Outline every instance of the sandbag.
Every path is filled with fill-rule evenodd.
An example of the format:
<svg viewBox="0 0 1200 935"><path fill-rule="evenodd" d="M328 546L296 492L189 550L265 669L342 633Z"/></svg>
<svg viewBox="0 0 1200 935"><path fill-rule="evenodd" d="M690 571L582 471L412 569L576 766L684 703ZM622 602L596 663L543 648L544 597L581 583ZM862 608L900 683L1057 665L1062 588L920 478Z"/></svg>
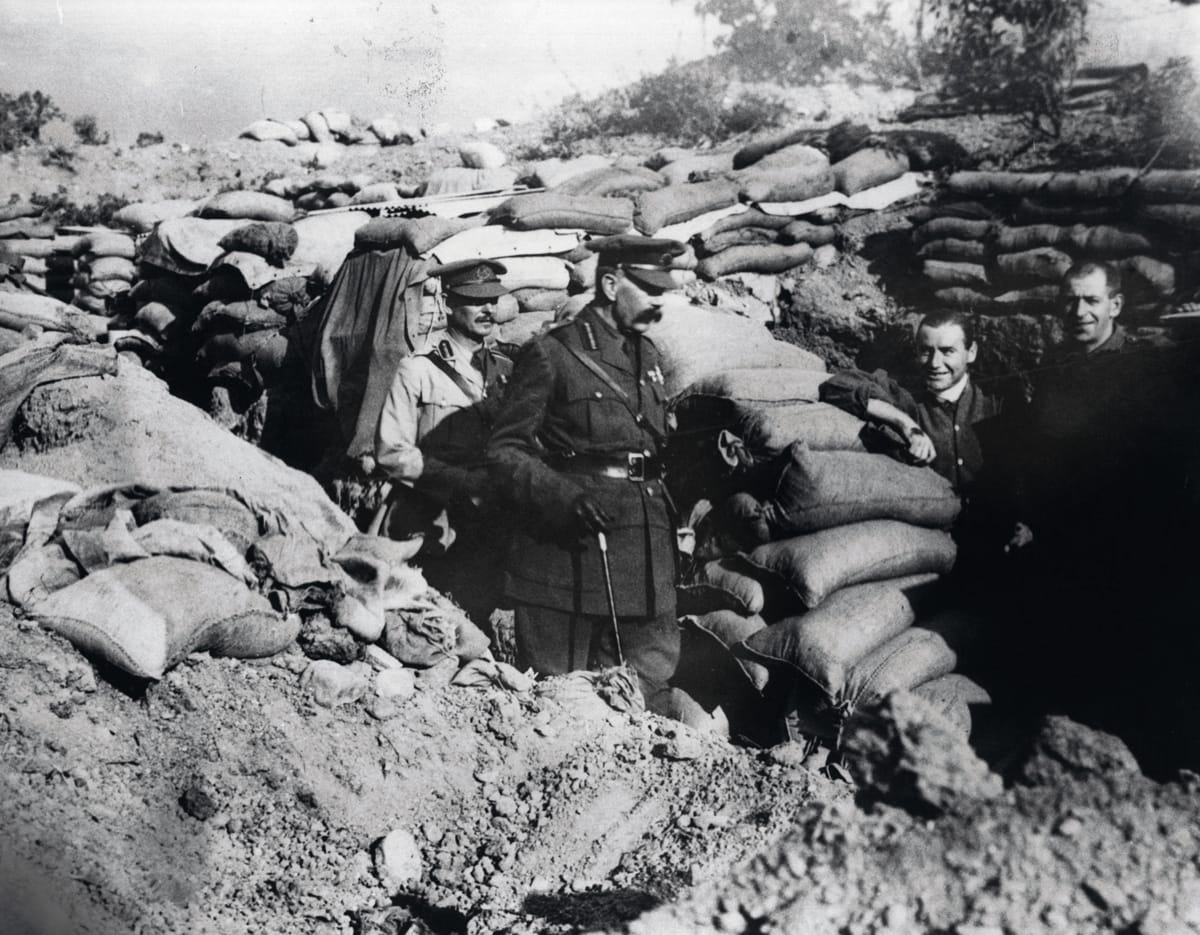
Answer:
<svg viewBox="0 0 1200 935"><path fill-rule="evenodd" d="M200 203L194 200L176 199L149 203L136 203L125 206L113 214L112 223L139 233L146 233L153 229L156 225L165 220L184 217L195 212Z"/></svg>
<svg viewBox="0 0 1200 935"><path fill-rule="evenodd" d="M332 142L333 136L328 123L320 111L312 111L300 119L308 127L310 138L318 144Z"/></svg>
<svg viewBox="0 0 1200 935"><path fill-rule="evenodd" d="M812 247L817 247L833 244L838 236L838 230L835 226L814 224L803 220L795 220L784 227L780 234L780 243L787 244L807 244Z"/></svg>
<svg viewBox="0 0 1200 935"><path fill-rule="evenodd" d="M993 261L991 277L998 285L1016 288L1044 283L1058 284L1073 262L1069 255L1053 248L1038 248L1021 252L997 255Z"/></svg>
<svg viewBox="0 0 1200 935"><path fill-rule="evenodd" d="M12 238L1 242L8 253L23 257L47 258L55 252L54 241L48 238L34 239Z"/></svg>
<svg viewBox="0 0 1200 935"><path fill-rule="evenodd" d="M734 169L733 153L721 153L719 154L687 155L664 165L657 171L672 187L691 183L723 178Z"/></svg>
<svg viewBox="0 0 1200 935"><path fill-rule="evenodd" d="M778 577L793 591L806 607L815 608L838 589L854 584L924 573L946 574L953 566L957 552L953 539L944 531L919 527L892 520L867 520L766 544L753 550L747 558L752 565Z"/></svg>
<svg viewBox="0 0 1200 935"><path fill-rule="evenodd" d="M396 185L390 182L376 182L365 186L353 195L350 203L354 205L365 204L373 204L398 200L402 197Z"/></svg>
<svg viewBox="0 0 1200 935"><path fill-rule="evenodd" d="M770 497L760 504L765 533L758 542L768 542L799 534L872 519L891 519L920 526L948 529L959 515L960 502L948 480L927 467L909 466L883 454L842 451L813 451L800 441L789 446Z"/></svg>
<svg viewBox="0 0 1200 935"><path fill-rule="evenodd" d="M242 218L262 221L289 222L294 218L295 210L289 201L262 192L246 191L229 191L212 196L199 208L198 215L204 218Z"/></svg>
<svg viewBox="0 0 1200 935"><path fill-rule="evenodd" d="M1045 224L1000 229L995 232L993 248L997 253L1014 253L1045 246L1057 247L1082 254L1092 259L1112 259L1154 250L1154 243L1141 232L1127 228L1111 226L1090 226L1078 224L1067 227Z"/></svg>
<svg viewBox="0 0 1200 935"><path fill-rule="evenodd" d="M269 119L261 119L253 122L238 133L239 138L247 138L258 141L278 141L290 146L298 145L299 140L294 131L286 124Z"/></svg>
<svg viewBox="0 0 1200 935"><path fill-rule="evenodd" d="M388 116L383 116L374 119L369 125L369 129L384 146L396 145L402 142L413 142L412 138L403 140L403 129L395 118Z"/></svg>
<svg viewBox="0 0 1200 935"><path fill-rule="evenodd" d="M523 345L536 336L542 333L556 322L556 313L551 311L532 312L515 316L512 320L500 326L498 333L499 340L509 344Z"/></svg>
<svg viewBox="0 0 1200 935"><path fill-rule="evenodd" d="M989 284L988 272L984 266L976 263L955 262L927 259L921 263L921 274L930 282L938 286L948 287L957 286L980 289L986 289Z"/></svg>
<svg viewBox="0 0 1200 935"><path fill-rule="evenodd" d="M932 600L936 590L937 575L924 574L847 587L835 593L821 606L802 615L787 617L753 634L740 647L746 654L769 664L782 663L800 672L809 679L832 701L844 695L847 678L856 664L875 649L911 627L921 609Z"/></svg>
<svg viewBox="0 0 1200 935"><path fill-rule="evenodd" d="M661 352L666 394L673 395L702 377L737 367L786 367L824 372L825 364L819 357L798 347L775 340L762 324L732 315L683 304L669 303L663 307L663 319L652 327L649 334Z"/></svg>
<svg viewBox="0 0 1200 935"><path fill-rule="evenodd" d="M833 165L832 170L837 190L849 196L899 178L910 169L909 159L905 154L886 148L870 148L862 149Z"/></svg>
<svg viewBox="0 0 1200 935"><path fill-rule="evenodd" d="M106 280L115 279L130 282L137 277L137 269L132 261L123 257L113 256L99 257L89 264L89 274L92 280Z"/></svg>
<svg viewBox="0 0 1200 935"><path fill-rule="evenodd" d="M1174 266L1169 263L1147 256L1132 256L1117 261L1115 265L1119 268L1125 278L1125 290L1131 301L1154 298L1158 299L1168 297L1174 293L1176 285L1176 272Z"/></svg>
<svg viewBox="0 0 1200 935"><path fill-rule="evenodd" d="M482 225L482 218L447 218L434 215L420 218L399 218L383 217L372 219L358 227L354 233L354 247L358 250L388 250L402 247L415 257L426 254L454 234Z"/></svg>
<svg viewBox="0 0 1200 935"><path fill-rule="evenodd" d="M551 190L574 176L609 167L612 162L611 158L595 154L586 154L570 159L551 158L535 162L531 168L531 174L534 185Z"/></svg>
<svg viewBox="0 0 1200 935"><path fill-rule="evenodd" d="M817 371L799 369L746 367L717 372L703 377L687 387L683 395L707 395L750 402L819 401L819 386L829 378L829 374Z"/></svg>
<svg viewBox="0 0 1200 935"><path fill-rule="evenodd" d="M727 232L745 228L755 228L778 231L788 226L792 221L791 217L768 214L756 208L735 214L728 215L717 220L696 236L702 244L706 244L718 236Z"/></svg>
<svg viewBox="0 0 1200 935"><path fill-rule="evenodd" d="M772 154L787 148L802 145L806 148L820 132L809 128L794 128L775 132L759 137L737 150L732 157L732 164L734 169L743 169L756 163Z"/></svg>
<svg viewBox="0 0 1200 935"><path fill-rule="evenodd" d="M683 616L680 623L694 628L730 651L766 626L762 618L756 615L746 615L728 610L719 610L707 614ZM769 677L769 670L759 662L733 653L733 658L753 687L760 692L766 687Z"/></svg>
<svg viewBox="0 0 1200 935"><path fill-rule="evenodd" d="M699 247L702 254L706 256L716 254L735 246L759 245L774 244L781 233L778 229L747 227L741 227L736 229L718 233L700 241Z"/></svg>
<svg viewBox="0 0 1200 935"><path fill-rule="evenodd" d="M267 329L278 329L287 325L287 319L272 309L264 307L253 301L241 301L231 303L211 302L205 306L193 324L191 330L195 333L208 333L222 331L231 331L239 334Z"/></svg>
<svg viewBox="0 0 1200 935"><path fill-rule="evenodd" d="M872 704L894 691L911 689L954 671L960 656L981 639L984 623L979 617L959 609L946 609L892 637L862 658L847 672L845 686L838 704L847 712Z"/></svg>
<svg viewBox="0 0 1200 935"><path fill-rule="evenodd" d="M992 701L990 694L980 685L968 677L960 673L950 673L925 682L912 689L912 693L925 699L939 709L954 723L961 728L964 735L969 735L971 726L971 713L970 706L990 705Z"/></svg>
<svg viewBox="0 0 1200 935"><path fill-rule="evenodd" d="M459 155L464 167L474 169L483 169L487 170L500 168L507 163L507 156L499 147L492 143L485 141L476 140L466 142L459 147Z"/></svg>
<svg viewBox="0 0 1200 935"><path fill-rule="evenodd" d="M265 259L274 266L282 268L294 253L299 241L298 234L292 224L280 222L259 222L234 229L220 238L218 245L227 252L249 252Z"/></svg>
<svg viewBox="0 0 1200 935"><path fill-rule="evenodd" d="M598 234L616 234L628 231L634 223L633 202L626 198L561 194L556 192L514 196L492 210L490 218L493 223L501 223L516 230L561 229L579 229Z"/></svg>
<svg viewBox="0 0 1200 935"><path fill-rule="evenodd" d="M804 264L812 258L812 249L806 242L792 245L774 244L757 244L731 247L700 261L697 266L697 273L700 277L711 281L730 274L740 272L781 273Z"/></svg>
<svg viewBox="0 0 1200 935"><path fill-rule="evenodd" d="M79 486L69 481L13 469L0 469L0 527L19 526L23 529L29 521L35 506L38 502L51 497L76 494L80 492Z"/></svg>
<svg viewBox="0 0 1200 935"><path fill-rule="evenodd" d="M1119 219L1123 212L1122 208L1115 204L1056 204L1022 197L1012 212L1012 219L1023 224L1040 224L1105 223Z"/></svg>
<svg viewBox="0 0 1200 935"><path fill-rule="evenodd" d="M635 200L634 225L644 234L651 236L663 227L692 219L708 212L733 205L738 201L738 188L735 184L724 180L684 185L673 185L654 191L640 193Z"/></svg>
<svg viewBox="0 0 1200 935"><path fill-rule="evenodd" d="M539 312L555 312L564 305L569 297L567 289L550 289L533 287L514 290L512 294L518 305L519 313L524 314Z"/></svg>
<svg viewBox="0 0 1200 935"><path fill-rule="evenodd" d="M474 169L462 167L443 167L433 171L426 182L423 194L427 196L464 193L483 190L502 190L511 189L516 182L517 172L509 167L500 167L492 169Z"/></svg>
<svg viewBox="0 0 1200 935"><path fill-rule="evenodd" d="M796 442L804 442L811 450L828 451L865 451L863 436L867 426L864 421L830 404L818 402L797 402L793 403L763 404L747 409L737 423L736 431L752 450L767 453L780 453Z"/></svg>
<svg viewBox="0 0 1200 935"><path fill-rule="evenodd" d="M917 252L918 257L924 259L972 263L984 263L990 254L988 246L983 242L950 238L929 241L922 245Z"/></svg>
<svg viewBox="0 0 1200 935"><path fill-rule="evenodd" d="M1195 233L1200 227L1200 205L1186 204L1156 204L1139 207L1136 212L1139 220L1149 221L1160 224L1185 232L1194 237Z"/></svg>
<svg viewBox="0 0 1200 935"><path fill-rule="evenodd" d="M1152 170L1141 174L1133 186L1132 191L1135 196L1144 202L1187 203L1200 203L1200 171L1193 169L1181 170Z"/></svg>
<svg viewBox="0 0 1200 935"><path fill-rule="evenodd" d="M165 491L152 495L132 504L131 511L139 525L147 525L157 520L168 519L216 528L243 553L256 541L264 530L256 513L240 500L223 491L210 489L190 489L175 491Z"/></svg>
<svg viewBox="0 0 1200 935"><path fill-rule="evenodd" d="M991 296L976 289L963 286L953 286L936 289L932 294L933 300L937 305L973 313L992 313L994 303Z"/></svg>
<svg viewBox="0 0 1200 935"><path fill-rule="evenodd" d="M773 203L802 201L828 194L835 190L836 179L832 170L827 164L798 164L771 168L761 168L757 165L751 168L735 174L733 178L738 186L740 197L748 201L759 203Z"/></svg>
<svg viewBox="0 0 1200 935"><path fill-rule="evenodd" d="M830 168L830 159L824 152L806 143L795 143L783 147L765 155L754 163L753 168L757 170L765 170L798 167L813 167Z"/></svg>
<svg viewBox="0 0 1200 935"><path fill-rule="evenodd" d="M931 240L950 238L962 240L985 241L989 239L995 227L994 222L983 220L971 220L955 217L937 217L915 228L913 232L914 243L919 245Z"/></svg>
<svg viewBox="0 0 1200 935"><path fill-rule="evenodd" d="M19 217L4 221L0 221L0 239L14 239L18 238L31 239L52 239L55 235L55 224L53 220L44 220L32 217Z"/></svg>
<svg viewBox="0 0 1200 935"><path fill-rule="evenodd" d="M242 658L273 655L283 649L299 635L299 619L276 614L267 600L224 571L198 562L161 556L105 568L59 590L34 605L33 614L42 625L67 638L81 650L95 654L138 678L157 679L190 652L203 651Z"/></svg>
<svg viewBox="0 0 1200 935"><path fill-rule="evenodd" d="M82 237L72 248L72 254L77 257L87 254L91 254L96 257L120 257L131 260L135 257L136 246L134 239L122 233L114 231L95 231Z"/></svg>
<svg viewBox="0 0 1200 935"><path fill-rule="evenodd" d="M707 585L720 591L741 614L750 615L761 613L765 605L765 593L762 585L758 580L747 573L748 570L739 558L725 558L706 562L695 574L695 583Z"/></svg>
<svg viewBox="0 0 1200 935"><path fill-rule="evenodd" d="M626 168L613 166L600 168L574 175L557 185L554 190L556 194L599 197L627 196L631 197L639 192L657 190L667 184L666 179L656 172L640 167Z"/></svg>
<svg viewBox="0 0 1200 935"><path fill-rule="evenodd" d="M547 290L566 290L569 284L570 278L566 263L560 258L553 256L525 256L523 257L507 257L502 261L507 271L499 275L501 283L510 290L532 289Z"/></svg>

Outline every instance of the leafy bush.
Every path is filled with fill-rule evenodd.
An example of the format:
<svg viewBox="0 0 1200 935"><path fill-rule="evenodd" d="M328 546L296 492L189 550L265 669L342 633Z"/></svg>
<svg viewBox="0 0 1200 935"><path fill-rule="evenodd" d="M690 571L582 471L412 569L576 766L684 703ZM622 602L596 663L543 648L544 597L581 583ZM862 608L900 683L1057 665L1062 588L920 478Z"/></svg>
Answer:
<svg viewBox="0 0 1200 935"><path fill-rule="evenodd" d="M76 171L74 163L77 154L72 148L62 145L55 145L42 157L42 165L62 168L72 173Z"/></svg>
<svg viewBox="0 0 1200 935"><path fill-rule="evenodd" d="M7 152L40 140L41 131L50 121L63 117L62 113L49 97L40 91L26 92L14 96L0 91L0 152Z"/></svg>
<svg viewBox="0 0 1200 935"><path fill-rule="evenodd" d="M1172 58L1152 74L1146 87L1132 95L1124 107L1137 118L1138 132L1134 135L1142 147L1141 158L1146 161L1155 158L1173 165L1192 166L1200 162L1200 92L1192 62L1189 58Z"/></svg>
<svg viewBox="0 0 1200 935"><path fill-rule="evenodd" d="M105 145L111 140L108 132L100 133L96 117L92 115L82 115L73 121L72 126L78 140L85 145Z"/></svg>
<svg viewBox="0 0 1200 935"><path fill-rule="evenodd" d="M888 0L877 0L874 10L864 16L856 15L844 0L698 0L695 10L703 15L711 15L732 30L716 41L737 59L739 69L746 78L801 85L818 81L849 66L857 68L882 83L910 82L916 78L915 56L907 41L890 25Z"/></svg>
<svg viewBox="0 0 1200 935"><path fill-rule="evenodd" d="M687 145L724 139L744 132L778 125L789 114L786 102L772 95L747 91L731 95L726 80L702 68L680 66L673 63L662 73L644 77L632 85L587 101L578 94L568 98L550 115L541 152L546 155L566 155L572 152L576 143L602 136L617 136L643 133L662 136Z"/></svg>
<svg viewBox="0 0 1200 935"><path fill-rule="evenodd" d="M933 33L923 51L923 64L944 76L944 90L979 112L1000 111L1017 114L1028 129L1044 135L1062 135L1064 91L1075 70L1079 50L1085 40L1084 29L1088 0L926 0Z"/></svg>
<svg viewBox="0 0 1200 935"><path fill-rule="evenodd" d="M60 185L55 192L49 195L35 193L29 198L33 203L42 207L47 212L54 215L59 225L90 226L106 226L110 224L114 214L130 202L110 193L100 194L95 202L79 205L70 200L68 189Z"/></svg>

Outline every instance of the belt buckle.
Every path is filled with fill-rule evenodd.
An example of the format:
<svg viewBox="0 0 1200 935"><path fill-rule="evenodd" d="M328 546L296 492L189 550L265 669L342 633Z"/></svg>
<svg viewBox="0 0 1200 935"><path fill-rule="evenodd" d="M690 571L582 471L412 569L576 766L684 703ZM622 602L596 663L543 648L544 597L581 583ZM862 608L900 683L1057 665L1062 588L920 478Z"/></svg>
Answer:
<svg viewBox="0 0 1200 935"><path fill-rule="evenodd" d="M639 453L631 452L627 454L627 468L628 480L636 482L641 482L645 481L645 456Z"/></svg>

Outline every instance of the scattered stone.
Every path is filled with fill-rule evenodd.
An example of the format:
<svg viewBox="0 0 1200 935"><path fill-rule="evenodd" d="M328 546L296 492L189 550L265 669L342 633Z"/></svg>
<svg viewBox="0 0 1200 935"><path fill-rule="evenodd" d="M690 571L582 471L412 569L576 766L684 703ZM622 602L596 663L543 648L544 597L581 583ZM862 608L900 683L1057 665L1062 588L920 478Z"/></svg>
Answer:
<svg viewBox="0 0 1200 935"><path fill-rule="evenodd" d="M376 697L385 700L402 701L412 696L416 690L415 678L412 670L401 667L381 670L376 672L374 682L374 690Z"/></svg>
<svg viewBox="0 0 1200 935"><path fill-rule="evenodd" d="M773 762L786 767L801 767L806 757L807 745L797 741L788 741L771 747L767 752L767 757Z"/></svg>
<svg viewBox="0 0 1200 935"><path fill-rule="evenodd" d="M654 755L673 760L683 761L696 759L703 755L704 749L702 742L696 735L690 732L682 732L677 736L669 739L664 743L656 745L653 749Z"/></svg>
<svg viewBox="0 0 1200 935"><path fill-rule="evenodd" d="M1055 833L1063 837L1070 838L1076 837L1084 828L1083 822L1071 815L1059 823L1055 829Z"/></svg>
<svg viewBox="0 0 1200 935"><path fill-rule="evenodd" d="M344 666L329 660L317 660L310 664L301 677L301 686L308 689L317 703L327 707L333 707L354 702L362 698L370 688L371 669L362 662Z"/></svg>
<svg viewBox="0 0 1200 935"><path fill-rule="evenodd" d="M196 778L180 796L179 802L181 806L188 815L200 821L206 821L214 816L218 810L213 791L206 781Z"/></svg>
<svg viewBox="0 0 1200 935"><path fill-rule="evenodd" d="M404 664L378 645L368 645L362 648L362 661L366 662L373 670L380 672L390 669L402 669Z"/></svg>
<svg viewBox="0 0 1200 935"><path fill-rule="evenodd" d="M842 752L851 774L861 786L860 795L867 800L884 800L919 816L931 818L958 809L970 802L995 798L1003 792L1001 779L977 756L953 724L930 702L909 692L894 692L872 707L861 709L843 731Z"/></svg>
<svg viewBox="0 0 1200 935"><path fill-rule="evenodd" d="M306 656L316 660L328 660L339 663L348 664L356 660L360 653L360 644L348 630L334 627L328 617L319 613L309 616L304 620L298 641Z"/></svg>
<svg viewBox="0 0 1200 935"><path fill-rule="evenodd" d="M391 890L415 884L421 879L423 871L422 857L418 843L412 833L405 829L399 828L393 830L375 844L372 855L376 874L382 883Z"/></svg>

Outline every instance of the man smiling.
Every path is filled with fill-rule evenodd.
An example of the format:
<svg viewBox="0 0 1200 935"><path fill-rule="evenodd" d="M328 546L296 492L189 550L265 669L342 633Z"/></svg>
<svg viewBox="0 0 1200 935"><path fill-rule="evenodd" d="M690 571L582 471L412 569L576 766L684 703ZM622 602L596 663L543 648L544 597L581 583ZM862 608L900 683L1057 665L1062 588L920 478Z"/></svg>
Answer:
<svg viewBox="0 0 1200 935"><path fill-rule="evenodd" d="M970 318L959 311L933 312L922 319L915 334L915 355L923 386L917 393L908 392L881 369L871 373L848 369L834 375L820 387L821 399L864 419L891 427L906 441L908 457L915 463L928 464L952 482L961 496L968 497L983 464L983 452L974 426L997 415L1002 409L1001 397L982 391L970 377L970 368L979 352Z"/></svg>

